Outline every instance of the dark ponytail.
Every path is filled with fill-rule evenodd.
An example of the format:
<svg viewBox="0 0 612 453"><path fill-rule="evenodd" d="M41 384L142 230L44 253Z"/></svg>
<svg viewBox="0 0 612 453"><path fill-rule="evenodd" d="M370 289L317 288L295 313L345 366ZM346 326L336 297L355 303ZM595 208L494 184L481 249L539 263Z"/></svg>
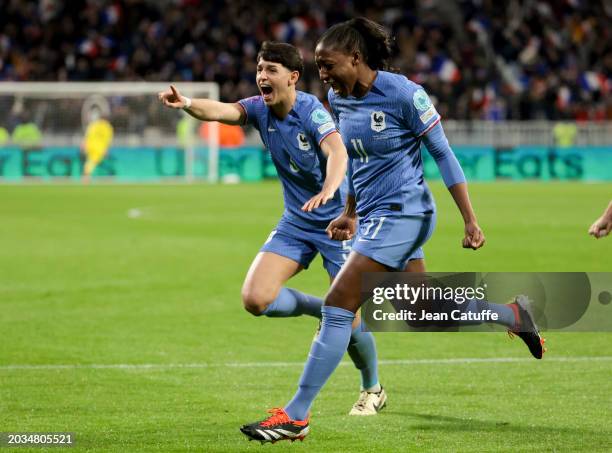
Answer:
<svg viewBox="0 0 612 453"><path fill-rule="evenodd" d="M328 29L319 39L317 44L321 44L327 48L339 50L347 54L349 54L359 51L367 65L372 69L377 70L389 70L389 60L391 56L391 38L387 31L379 24L364 17L359 17L335 25Z"/></svg>

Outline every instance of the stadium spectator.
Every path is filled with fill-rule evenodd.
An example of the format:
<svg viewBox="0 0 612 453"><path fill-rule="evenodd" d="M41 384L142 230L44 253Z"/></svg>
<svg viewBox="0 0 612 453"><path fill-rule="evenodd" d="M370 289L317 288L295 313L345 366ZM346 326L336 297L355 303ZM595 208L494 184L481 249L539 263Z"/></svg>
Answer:
<svg viewBox="0 0 612 453"><path fill-rule="evenodd" d="M9 142L10 136L10 135L6 128L2 127L0 127L0 146L4 146L5 145Z"/></svg>
<svg viewBox="0 0 612 453"><path fill-rule="evenodd" d="M253 76L255 51L265 39L289 42L300 48L306 61L312 61L315 40L328 26L359 14L385 24L397 38L394 66L430 92L443 117L449 119L534 120L612 120L612 26L612 3L601 0L556 2L543 0L498 2L471 0L456 1L430 0L426 2L402 1L324 0L315 4L306 0L276 3L272 8L260 1L148 0L110 0L63 2L56 1L4 0L0 17L0 80L83 80L214 81L221 85L221 100L247 97L257 92ZM325 98L314 67L310 65L305 72L300 88Z"/></svg>
<svg viewBox="0 0 612 453"><path fill-rule="evenodd" d="M20 146L24 150L30 150L38 148L42 139L42 135L36 123L28 121L18 124L13 131L12 140L15 145Z"/></svg>
<svg viewBox="0 0 612 453"><path fill-rule="evenodd" d="M578 129L575 122L565 122L559 122L554 126L553 131L554 141L557 146L561 148L567 148L573 146L575 143L576 136L578 132Z"/></svg>
<svg viewBox="0 0 612 453"><path fill-rule="evenodd" d="M176 136L178 144L184 149L191 147L194 143L195 133L195 123L192 119L187 116L183 116L178 122L176 126Z"/></svg>

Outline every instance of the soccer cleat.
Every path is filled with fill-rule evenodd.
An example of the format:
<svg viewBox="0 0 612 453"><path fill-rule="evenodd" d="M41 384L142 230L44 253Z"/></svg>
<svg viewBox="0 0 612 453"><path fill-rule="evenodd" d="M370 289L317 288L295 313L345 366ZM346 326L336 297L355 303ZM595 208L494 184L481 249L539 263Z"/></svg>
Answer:
<svg viewBox="0 0 612 453"><path fill-rule="evenodd" d="M261 442L262 444L268 442L274 443L281 440L289 440L293 441L298 440L303 441L304 437L309 433L309 416L305 421L292 420L282 408L274 408L267 411L273 415L264 420L250 424L243 425L239 430L251 440L256 440Z"/></svg>
<svg viewBox="0 0 612 453"><path fill-rule="evenodd" d="M508 334L512 339L516 334L525 342L533 356L537 359L541 359L547 349L544 347L545 339L541 337L534 319L531 309L529 299L523 295L518 295L513 303L509 304L514 312L516 322L512 329L508 329Z"/></svg>
<svg viewBox="0 0 612 453"><path fill-rule="evenodd" d="M348 415L365 416L375 415L379 412L386 406L387 396L383 388L379 392L375 393L373 392L361 391L359 398L350 411Z"/></svg>

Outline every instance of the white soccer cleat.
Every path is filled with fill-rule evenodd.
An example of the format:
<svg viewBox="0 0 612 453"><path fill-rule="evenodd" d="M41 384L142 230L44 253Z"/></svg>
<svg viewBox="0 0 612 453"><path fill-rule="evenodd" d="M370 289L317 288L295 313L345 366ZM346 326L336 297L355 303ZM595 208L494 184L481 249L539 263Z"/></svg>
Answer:
<svg viewBox="0 0 612 453"><path fill-rule="evenodd" d="M361 391L359 398L350 411L348 415L363 416L368 416L375 415L385 407L387 400L387 396L383 388L381 388L380 392L376 393L364 391Z"/></svg>

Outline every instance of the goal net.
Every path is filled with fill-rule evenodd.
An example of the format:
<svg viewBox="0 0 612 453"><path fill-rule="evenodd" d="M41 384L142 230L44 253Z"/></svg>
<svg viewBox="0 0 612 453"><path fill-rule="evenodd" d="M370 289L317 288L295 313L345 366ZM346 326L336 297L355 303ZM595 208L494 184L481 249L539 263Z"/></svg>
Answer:
<svg viewBox="0 0 612 453"><path fill-rule="evenodd" d="M101 117L109 121L112 127L112 140L106 155L93 172L94 179L121 181L144 181L177 180L214 182L218 180L218 126L213 122L203 129L201 123L182 111L165 107L158 100L157 93L169 88L170 82L1 82L0 87L0 181L25 179L30 178L48 180L58 178L78 179L82 176L84 162L87 158L84 152L84 137L89 123ZM184 96L219 100L219 86L215 83L174 83Z"/></svg>

